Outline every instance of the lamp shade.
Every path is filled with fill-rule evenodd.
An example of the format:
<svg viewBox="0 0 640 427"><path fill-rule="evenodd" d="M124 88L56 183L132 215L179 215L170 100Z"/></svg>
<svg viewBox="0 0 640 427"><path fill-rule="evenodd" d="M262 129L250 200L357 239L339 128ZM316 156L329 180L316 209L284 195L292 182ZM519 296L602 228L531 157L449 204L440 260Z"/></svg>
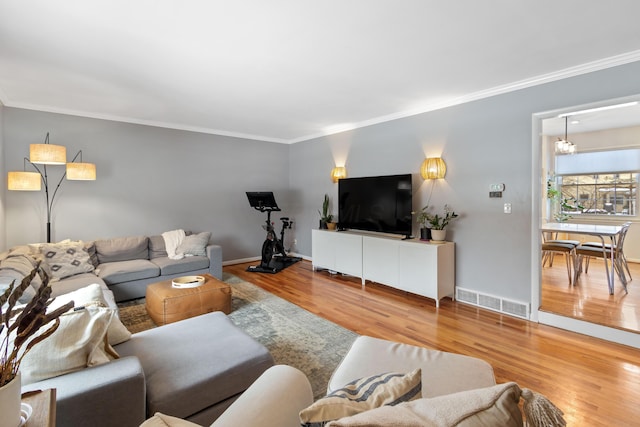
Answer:
<svg viewBox="0 0 640 427"><path fill-rule="evenodd" d="M41 175L36 172L32 172L16 171L14 172L8 172L8 190L25 191L41 191Z"/></svg>
<svg viewBox="0 0 640 427"><path fill-rule="evenodd" d="M336 167L332 169L331 174L331 178L334 183L338 182L338 180L348 177L347 176L346 168L343 166L340 167Z"/></svg>
<svg viewBox="0 0 640 427"><path fill-rule="evenodd" d="M58 145L48 144L30 144L30 156L29 161L36 164L55 165L61 165L66 164L66 147Z"/></svg>
<svg viewBox="0 0 640 427"><path fill-rule="evenodd" d="M77 163L67 163L66 168L66 178L69 180L96 180L96 168L95 164L91 163Z"/></svg>
<svg viewBox="0 0 640 427"><path fill-rule="evenodd" d="M423 162L421 168L421 174L424 179L441 179L445 177L446 171L446 165L443 159L439 157L432 158L426 158Z"/></svg>

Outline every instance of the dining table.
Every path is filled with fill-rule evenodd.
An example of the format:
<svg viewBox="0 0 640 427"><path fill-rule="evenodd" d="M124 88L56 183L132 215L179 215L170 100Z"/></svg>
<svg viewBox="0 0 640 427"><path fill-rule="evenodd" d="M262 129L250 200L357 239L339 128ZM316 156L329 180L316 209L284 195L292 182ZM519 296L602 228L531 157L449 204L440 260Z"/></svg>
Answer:
<svg viewBox="0 0 640 427"><path fill-rule="evenodd" d="M595 236L601 240L603 251L603 258L607 272L607 278L610 295L614 295L614 272L616 259L614 250L610 250L610 256L611 268L609 269L607 265L607 251L605 239L611 244L611 248L615 247L619 236L623 227L620 225L608 225L581 223L556 222L542 223L541 230L542 232L575 234ZM622 284L626 292L626 280L622 277L620 277Z"/></svg>

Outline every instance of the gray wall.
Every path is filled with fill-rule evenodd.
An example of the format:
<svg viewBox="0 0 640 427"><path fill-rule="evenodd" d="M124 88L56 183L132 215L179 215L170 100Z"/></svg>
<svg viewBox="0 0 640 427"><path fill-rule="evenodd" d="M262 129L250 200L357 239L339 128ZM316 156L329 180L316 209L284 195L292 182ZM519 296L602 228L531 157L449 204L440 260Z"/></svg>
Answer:
<svg viewBox="0 0 640 427"><path fill-rule="evenodd" d="M297 240L296 252L311 256L311 229L317 227L323 194L328 193L335 201L338 187L328 176L335 164L345 162L350 177L407 173L414 173L415 210L425 204L431 184L419 178L419 168L425 156L442 155L448 166L446 179L436 182L430 204L441 209L446 202L462 215L450 228L448 238L456 242L456 285L520 301L530 301L531 246L532 202L532 114L545 111L640 93L640 66L638 62L415 116L299 143L290 146L9 108L4 107L4 170L21 167L30 143L41 142L49 130L52 142L67 145L70 156L82 148L85 160L98 164L97 182L65 182L54 207L54 240L68 238L91 239L124 235L159 233L176 227L213 231L215 241L223 245L225 261L257 256L265 233L259 228L265 217L249 208L244 192L251 190L273 190L284 211L278 216L291 215L296 222L288 241ZM6 192L7 246L45 239L43 193ZM503 199L488 198L490 183L506 183ZM513 205L512 215L502 214L505 201Z"/></svg>
<svg viewBox="0 0 640 427"><path fill-rule="evenodd" d="M414 209L418 209L426 203L431 181L424 181L419 176L419 168L425 156L442 155L448 166L446 179L436 182L430 204L440 209L448 202L461 216L450 228L448 238L456 242L456 285L520 301L531 301L531 296L532 150L532 114L540 112L640 93L640 66L639 62L435 111L293 145L291 149L290 181L292 194L300 195L300 200L292 207L304 233L298 234L298 245L300 253L311 254L311 228L316 225L323 194L328 193L334 201L337 197L338 185L331 182L328 176L336 156L339 163L348 152L346 164L348 175L352 177L401 173L414 173ZM488 194L491 183L503 183L507 186L502 199L489 199ZM512 215L503 214L503 203L512 203Z"/></svg>
<svg viewBox="0 0 640 427"><path fill-rule="evenodd" d="M22 168L23 157L28 157L29 143L43 143L46 132L50 132L50 143L66 145L69 159L81 148L84 161L97 163L97 181L64 181L54 203L52 240L57 241L67 238L91 240L96 238L160 233L177 227L196 231L211 230L214 241L224 246L224 260L258 256L265 233L261 229L262 215L249 207L244 191L272 190L285 211L288 198L288 147L284 145L63 115L11 108L5 108L4 140L5 144L3 160L6 168ZM46 240L44 191L40 193L7 191L7 246ZM62 166L49 167L50 188L54 186L64 170Z"/></svg>

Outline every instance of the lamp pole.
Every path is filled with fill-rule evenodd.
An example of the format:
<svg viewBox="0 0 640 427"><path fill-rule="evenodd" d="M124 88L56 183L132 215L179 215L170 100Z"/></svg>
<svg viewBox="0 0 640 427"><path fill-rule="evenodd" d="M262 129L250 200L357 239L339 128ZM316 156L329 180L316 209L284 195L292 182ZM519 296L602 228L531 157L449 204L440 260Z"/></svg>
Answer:
<svg viewBox="0 0 640 427"><path fill-rule="evenodd" d="M66 177L66 172L62 175L55 188L51 197L49 195L49 180L47 172L47 166L43 165L41 170L36 164L32 163L29 159L25 158L25 160L31 164L36 170L40 174L45 191L45 196L47 216L46 231L47 229L47 243L51 243L51 214L55 198L64 178Z"/></svg>

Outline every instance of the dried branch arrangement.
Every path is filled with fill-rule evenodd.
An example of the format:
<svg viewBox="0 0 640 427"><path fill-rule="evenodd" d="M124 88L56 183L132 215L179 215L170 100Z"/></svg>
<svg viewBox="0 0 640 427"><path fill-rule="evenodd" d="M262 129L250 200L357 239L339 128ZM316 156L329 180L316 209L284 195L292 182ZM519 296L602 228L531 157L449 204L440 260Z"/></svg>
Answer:
<svg viewBox="0 0 640 427"><path fill-rule="evenodd" d="M59 317L74 307L74 301L70 302L50 313L45 312L53 300L50 300L51 290L48 276L38 263L28 276L24 277L20 285L14 288L15 280L0 297L0 387L5 385L12 381L18 373L21 361L24 357L33 347L53 334L59 326L60 322ZM35 295L27 305L19 305L18 300L29 286L37 273L43 281ZM48 329L34 337L40 329L48 326Z"/></svg>

